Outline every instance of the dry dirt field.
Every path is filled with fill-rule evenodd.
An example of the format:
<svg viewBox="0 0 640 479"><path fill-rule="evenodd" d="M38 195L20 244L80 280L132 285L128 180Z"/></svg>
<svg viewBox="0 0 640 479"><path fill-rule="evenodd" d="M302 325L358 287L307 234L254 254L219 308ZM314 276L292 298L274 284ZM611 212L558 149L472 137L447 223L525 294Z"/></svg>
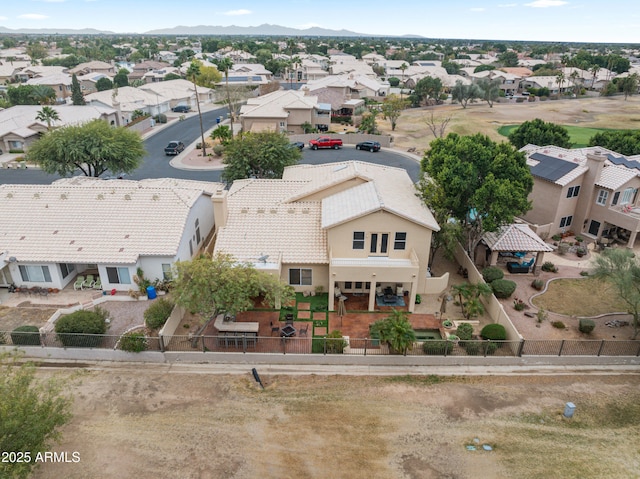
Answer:
<svg viewBox="0 0 640 479"><path fill-rule="evenodd" d="M46 464L33 475L33 479L128 478L146 479L169 478L195 479L242 478L354 478L465 479L532 478L547 479L638 478L640 427L640 375L434 377L317 376L262 376L266 389L261 391L249 373L242 375L207 375L207 365L192 365L189 370L172 371L165 365L147 365L144 374L131 365L117 365L79 373L70 389L75 398L74 417L64 429L62 441L52 448L57 452L80 452L80 463ZM576 414L571 421L561 415L567 400L576 404ZM69 374L40 369L40 375Z"/></svg>
<svg viewBox="0 0 640 479"><path fill-rule="evenodd" d="M623 97L597 97L526 103L496 103L493 108L489 108L486 102L470 104L465 110L459 105L448 104L429 108L409 109L403 112L398 121L396 131L391 132L389 122L380 118L376 123L385 134L392 134L395 146L402 149L415 147L421 155L434 138L423 120L433 112L436 119L452 116L446 133L454 132L463 135L482 133L497 141L506 140L496 131L500 126L514 124L538 118L560 124L587 127L633 129L640 127L640 98L634 96L625 101Z"/></svg>

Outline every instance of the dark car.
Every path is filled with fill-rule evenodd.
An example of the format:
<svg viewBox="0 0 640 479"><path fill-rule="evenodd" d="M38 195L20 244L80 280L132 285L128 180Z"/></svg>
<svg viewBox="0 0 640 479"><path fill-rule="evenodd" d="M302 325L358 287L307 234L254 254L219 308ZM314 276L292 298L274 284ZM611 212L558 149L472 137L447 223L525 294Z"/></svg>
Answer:
<svg viewBox="0 0 640 479"><path fill-rule="evenodd" d="M172 111L175 112L182 113L186 113L190 112L190 107L186 105L178 105L174 107L173 106Z"/></svg>
<svg viewBox="0 0 640 479"><path fill-rule="evenodd" d="M290 147L293 148L297 148L300 150L304 149L305 143L303 142L298 141L290 143Z"/></svg>
<svg viewBox="0 0 640 479"><path fill-rule="evenodd" d="M165 155L176 155L185 150L185 146L182 142L178 141L171 141L164 150L165 151Z"/></svg>
<svg viewBox="0 0 640 479"><path fill-rule="evenodd" d="M364 141L364 142L357 143L355 148L358 150L367 150L371 152L377 152L381 149L381 145L379 142L371 141Z"/></svg>

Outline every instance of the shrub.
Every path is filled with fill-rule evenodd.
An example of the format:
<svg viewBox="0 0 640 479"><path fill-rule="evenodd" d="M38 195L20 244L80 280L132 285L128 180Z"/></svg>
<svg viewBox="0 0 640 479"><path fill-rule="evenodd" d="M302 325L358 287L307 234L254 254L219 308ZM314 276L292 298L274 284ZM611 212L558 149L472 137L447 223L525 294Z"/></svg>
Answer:
<svg viewBox="0 0 640 479"><path fill-rule="evenodd" d="M595 327L595 323L593 320L589 319L580 319L579 322L579 331L585 334L589 334L593 331Z"/></svg>
<svg viewBox="0 0 640 479"><path fill-rule="evenodd" d="M561 321L555 321L550 324L555 328L560 329L565 329L565 324Z"/></svg>
<svg viewBox="0 0 640 479"><path fill-rule="evenodd" d="M456 331L456 335L461 339L459 340L471 340L473 336L473 327L471 324L465 323L461 323L458 327Z"/></svg>
<svg viewBox="0 0 640 479"><path fill-rule="evenodd" d="M522 300L518 298L515 298L514 301L514 309L517 311L522 311L526 309L527 308L527 304Z"/></svg>
<svg viewBox="0 0 640 479"><path fill-rule="evenodd" d="M580 275L585 277L589 276L589 271L585 270L579 272Z"/></svg>
<svg viewBox="0 0 640 479"><path fill-rule="evenodd" d="M506 340L506 331L503 325L495 323L491 324L487 324L481 331L480 335L483 339L494 340Z"/></svg>
<svg viewBox="0 0 640 479"><path fill-rule="evenodd" d="M561 240L561 235L557 234L556 234L552 236L552 240L557 242Z"/></svg>
<svg viewBox="0 0 640 479"><path fill-rule="evenodd" d="M537 321L539 324L548 319L548 315L544 309L542 308L541 308L537 311L536 315Z"/></svg>
<svg viewBox="0 0 640 479"><path fill-rule="evenodd" d="M327 354L342 354L344 349L347 345L347 342L343 338L341 331L337 330L334 330L326 336L326 350Z"/></svg>
<svg viewBox="0 0 640 479"><path fill-rule="evenodd" d="M154 118L157 123L163 124L167 123L167 118L165 114L159 114L154 117Z"/></svg>
<svg viewBox="0 0 640 479"><path fill-rule="evenodd" d="M11 340L14 345L37 346L41 345L40 340L39 328L35 326L29 325L26 325L15 328L11 333Z"/></svg>
<svg viewBox="0 0 640 479"><path fill-rule="evenodd" d="M420 294L416 294L416 297L415 304L421 304L421 296Z"/></svg>
<svg viewBox="0 0 640 479"><path fill-rule="evenodd" d="M145 325L149 328L154 330L158 330L162 328L171 314L174 306L173 302L163 298L161 298L156 301L148 308L144 312Z"/></svg>
<svg viewBox="0 0 640 479"><path fill-rule="evenodd" d="M497 298L504 299L509 298L513 294L516 289L517 285L514 281L501 279L497 279L490 283L493 292Z"/></svg>
<svg viewBox="0 0 640 479"><path fill-rule="evenodd" d="M147 339L143 331L132 331L122 335L120 339L120 349L129 352L138 353L146 350L148 345L147 344Z"/></svg>
<svg viewBox="0 0 640 479"><path fill-rule="evenodd" d="M490 266L483 269L482 274L484 281L489 284L495 280L504 279L504 272L498 267L494 266Z"/></svg>
<svg viewBox="0 0 640 479"><path fill-rule="evenodd" d="M547 261L542 265L541 270L547 272L554 272L554 273L558 272L558 270L554 263Z"/></svg>
<svg viewBox="0 0 640 479"><path fill-rule="evenodd" d="M220 144L216 144L213 148L213 151L216 156L220 157L223 155L224 151L224 146Z"/></svg>
<svg viewBox="0 0 640 479"><path fill-rule="evenodd" d="M442 340L428 340L423 343L423 350L425 354L430 355L440 355L449 354L453 351L454 343L450 341Z"/></svg>
<svg viewBox="0 0 640 479"><path fill-rule="evenodd" d="M493 355L498 348L498 344L494 342L490 341L484 342L478 341L466 342L464 346L468 355L473 355L473 356L482 354Z"/></svg>
<svg viewBox="0 0 640 479"><path fill-rule="evenodd" d="M106 312L100 308L95 308L95 311L81 310L61 317L56 321L55 330L59 339L65 347L94 347L100 344L102 338L95 335L103 335L106 331Z"/></svg>
<svg viewBox="0 0 640 479"><path fill-rule="evenodd" d="M531 286L535 289L539 291L541 291L542 290L544 286L544 282L543 281L539 279L536 279L532 281Z"/></svg>
<svg viewBox="0 0 640 479"><path fill-rule="evenodd" d="M327 303L321 302L323 303L318 303L313 306L312 309L314 311L328 311L328 303Z"/></svg>

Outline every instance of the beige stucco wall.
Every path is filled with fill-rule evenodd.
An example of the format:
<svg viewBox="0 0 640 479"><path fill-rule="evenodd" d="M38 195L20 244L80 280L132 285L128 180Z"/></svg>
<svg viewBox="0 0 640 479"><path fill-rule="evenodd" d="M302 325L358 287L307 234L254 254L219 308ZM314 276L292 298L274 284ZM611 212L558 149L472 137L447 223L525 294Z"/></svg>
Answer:
<svg viewBox="0 0 640 479"><path fill-rule="evenodd" d="M315 287L322 286L324 291L328 291L329 279L329 267L325 264L320 265L318 264L288 263L283 263L280 278L284 283L289 284L289 270L297 268L306 269L312 269L312 285L292 285L296 292L315 291Z"/></svg>
<svg viewBox="0 0 640 479"><path fill-rule="evenodd" d="M537 224L544 224L551 223L557 226L560 223L555 219L566 215L558 216L558 208L563 190L560 186L553 183L535 178L533 188L529 198L532 204L532 209L523 216L526 221ZM564 194L566 197L566 190Z"/></svg>

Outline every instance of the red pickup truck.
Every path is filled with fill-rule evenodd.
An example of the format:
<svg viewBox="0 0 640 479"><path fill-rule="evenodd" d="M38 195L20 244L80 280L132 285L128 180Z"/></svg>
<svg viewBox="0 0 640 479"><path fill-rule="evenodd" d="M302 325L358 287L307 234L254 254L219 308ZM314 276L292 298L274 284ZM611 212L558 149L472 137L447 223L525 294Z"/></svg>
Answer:
<svg viewBox="0 0 640 479"><path fill-rule="evenodd" d="M319 148L329 148L338 149L342 147L343 143L341 139L333 139L329 137L320 137L309 141L309 146L312 150L316 150Z"/></svg>

